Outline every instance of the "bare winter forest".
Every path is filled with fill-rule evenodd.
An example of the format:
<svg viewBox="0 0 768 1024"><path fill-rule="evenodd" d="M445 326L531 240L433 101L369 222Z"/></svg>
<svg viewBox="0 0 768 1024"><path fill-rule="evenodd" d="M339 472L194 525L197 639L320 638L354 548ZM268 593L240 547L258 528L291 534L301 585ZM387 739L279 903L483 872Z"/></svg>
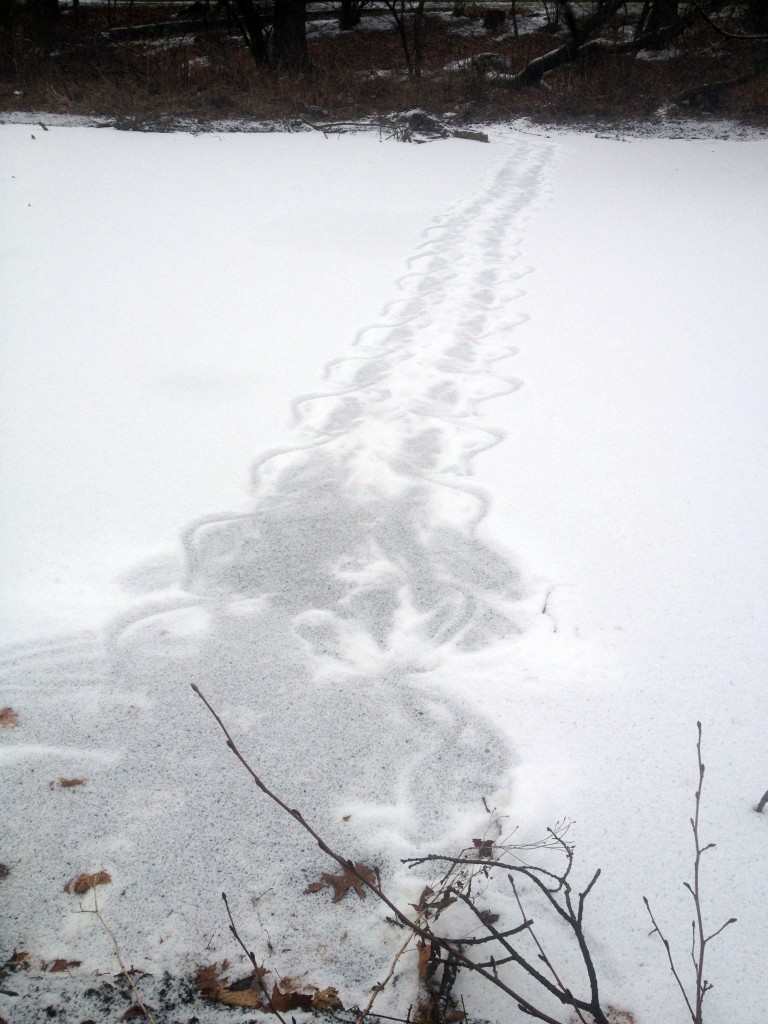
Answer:
<svg viewBox="0 0 768 1024"><path fill-rule="evenodd" d="M1 0L0 109L31 110L113 118L121 127L170 127L179 117L204 121L239 117L329 128L345 120L386 115L419 106L433 115L450 115L458 124L523 116L569 122L646 117L660 113L737 118L751 124L763 124L768 114L768 5L762 0L650 0L631 4L618 0L566 3L561 0L480 4L457 0L452 5L415 0L340 0L340 4L269 0L196 0L190 4L111 0L106 3L50 0Z"/></svg>

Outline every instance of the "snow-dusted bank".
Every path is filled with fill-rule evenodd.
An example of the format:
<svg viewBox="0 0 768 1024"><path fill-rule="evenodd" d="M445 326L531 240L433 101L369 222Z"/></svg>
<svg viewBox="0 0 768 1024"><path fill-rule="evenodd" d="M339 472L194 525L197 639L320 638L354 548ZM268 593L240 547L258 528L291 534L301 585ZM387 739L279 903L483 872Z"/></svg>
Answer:
<svg viewBox="0 0 768 1024"><path fill-rule="evenodd" d="M484 800L524 842L569 817L580 886L602 867L585 916L605 1004L632 1014L637 1024L686 1021L686 1010L641 902L646 895L686 970L689 930L696 722L702 720L707 770L702 815L705 914L712 927L739 918L709 949L708 1022L763 1021L768 820L751 809L768 784L766 669L768 289L768 142L601 138L497 131L490 147L455 141L410 147L372 137L136 135L95 129L0 127L3 327L3 645L0 707L12 708L18 724L2 729L1 962L24 950L29 964L0 982L0 1017L24 1024L51 1007L66 1021L119 1019L127 1004L104 1005L85 993L116 971L112 940L92 913L93 897L63 891L81 872L108 872L97 904L156 1009L159 980L229 960L231 979L247 973L219 899L226 890L242 936L274 976L338 990L344 1005L365 1004L404 940L375 901L304 891L332 866L302 830L258 793L188 686L195 682L221 713L255 770L347 857L379 869L384 890L404 907L416 901L427 877L402 868L401 857L458 850L489 827ZM404 1016L415 993L416 953L406 953L376 1008ZM470 1016L511 1021L517 1010L480 981L460 981ZM574 986L584 988L556 922L536 919L549 956ZM201 1003L193 1013L211 1023L238 1011ZM503 887L486 897L493 912L515 909ZM160 1009L158 1020L188 1021L191 1008ZM38 969L57 960L80 963L63 972Z"/></svg>

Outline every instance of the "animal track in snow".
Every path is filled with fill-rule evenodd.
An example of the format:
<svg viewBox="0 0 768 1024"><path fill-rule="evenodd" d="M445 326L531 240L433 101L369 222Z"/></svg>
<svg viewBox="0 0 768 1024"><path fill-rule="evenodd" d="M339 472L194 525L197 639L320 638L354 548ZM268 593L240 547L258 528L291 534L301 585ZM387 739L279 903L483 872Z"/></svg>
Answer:
<svg viewBox="0 0 768 1024"><path fill-rule="evenodd" d="M498 367L517 351L512 337L527 315L515 308L525 273L517 249L526 209L540 192L550 152L544 147L520 141L491 184L429 226L399 281L399 292L375 322L360 328L349 351L327 364L323 386L292 401L293 428L284 445L257 455L251 470L255 498L249 513L208 516L189 525L181 536L186 566L175 586L145 594L114 620L106 632L107 660L98 638L82 637L5 652L10 685L50 692L50 709L34 727L38 751L61 745L62 722L68 714L66 749L91 751L88 774L121 781L127 796L104 813L82 801L74 840L65 818L50 825L91 864L115 863L123 885L140 885L139 871L161 875L173 863L165 894L190 949L205 945L199 905L189 903L186 880L216 862L217 846L234 820L223 800L207 799L205 822L194 819L201 795L219 787L245 801L240 770L215 749L216 769L210 767L211 727L203 714L179 732L179 707L194 682L210 697L267 780L274 780L292 806L308 809L329 837L355 859L398 857L467 835L468 824L508 774L515 756L493 725L469 704L437 691L430 673L443 662L462 672L462 653L480 651L519 631L520 575L511 557L478 535L491 499L472 477L478 455L503 440L504 431L492 423L492 399L511 394L523 383ZM288 900L306 861L284 845L284 820L268 806L236 813L237 828L259 855L221 854L229 881ZM19 736L19 780L36 756L27 739ZM125 942L146 949L141 921L125 924ZM158 765L147 754L148 747L163 752ZM202 862L203 827L211 838ZM19 833L10 845L21 850L24 836ZM282 920L294 912L286 901Z"/></svg>

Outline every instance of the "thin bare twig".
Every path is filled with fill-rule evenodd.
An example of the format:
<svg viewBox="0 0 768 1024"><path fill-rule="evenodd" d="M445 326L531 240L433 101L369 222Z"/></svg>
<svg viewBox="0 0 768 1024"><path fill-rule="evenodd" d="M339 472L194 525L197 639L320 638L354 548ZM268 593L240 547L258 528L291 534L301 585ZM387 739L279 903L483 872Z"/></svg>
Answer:
<svg viewBox="0 0 768 1024"><path fill-rule="evenodd" d="M259 966L253 952L248 949L239 934L236 927L227 898L226 894L222 891L222 897L230 922L230 930L233 936L241 947L250 961L254 969L254 977L272 1012L282 1024L286 1024L285 1020L276 1008L266 987L263 982L262 976L263 968Z"/></svg>
<svg viewBox="0 0 768 1024"><path fill-rule="evenodd" d="M648 899L643 896L643 901L650 916L653 927L651 934L657 933L665 948L671 971L676 982L682 994L692 1019L694 1019L694 1011L684 986L676 969L669 942L661 931L653 915Z"/></svg>
<svg viewBox="0 0 768 1024"><path fill-rule="evenodd" d="M356 1020L356 1024L364 1024L366 1015L369 1014L378 995L384 990L394 974L398 963L401 958L414 938L414 934L409 934L405 941L398 950L394 957L387 974L383 981L375 985L369 1000L365 1008L361 1010Z"/></svg>
<svg viewBox="0 0 768 1024"><path fill-rule="evenodd" d="M566 988L549 958L546 954L539 940L533 927L533 923L531 920L529 928L529 933L537 948L541 959L549 969L556 981L564 992ZM526 915L519 892L513 876L510 876L510 881L513 891L520 913L525 921ZM579 1008L575 1007L575 1012L581 1024L587 1024Z"/></svg>
<svg viewBox="0 0 768 1024"><path fill-rule="evenodd" d="M124 963L116 936L105 920L98 906L96 888L93 889L94 906L93 910L81 908L80 912L94 914L112 942L115 956L122 974L132 991L136 1004L149 1024L156 1024L155 1018L144 1003L131 976Z"/></svg>
<svg viewBox="0 0 768 1024"><path fill-rule="evenodd" d="M697 751L698 783L694 798L694 814L690 821L694 843L694 858L693 883L684 882L684 886L692 896L695 917L692 923L691 957L694 970L695 988L692 999L688 995L676 969L669 942L662 933L653 915L647 898L643 898L654 928L652 933L658 934L666 950L672 973L682 993L693 1024L702 1024L704 998L713 985L704 977L705 955L708 943L730 925L736 922L736 918L731 918L709 935L705 932L702 904L700 871L702 855L716 846L713 842L702 846L700 838L700 818L701 802L705 772L705 767L702 757L702 723L697 721Z"/></svg>

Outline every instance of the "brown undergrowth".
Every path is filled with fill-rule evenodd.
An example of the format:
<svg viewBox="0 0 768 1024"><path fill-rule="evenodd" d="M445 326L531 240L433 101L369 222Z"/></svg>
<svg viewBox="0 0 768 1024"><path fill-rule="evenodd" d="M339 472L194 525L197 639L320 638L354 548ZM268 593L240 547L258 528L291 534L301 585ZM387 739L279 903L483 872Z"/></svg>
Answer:
<svg viewBox="0 0 768 1024"><path fill-rule="evenodd" d="M282 75L256 66L241 38L225 28L154 39L115 39L106 31L128 21L129 5L82 5L77 24L70 13L61 15L50 52L6 41L0 74L0 110L49 112L113 118L126 126L149 124L155 128L180 117L208 121L233 117L260 121L351 120L419 106L440 117L451 111L459 121L503 121L524 115L543 122L643 119L670 105L676 113L725 117L756 125L768 124L768 65L748 81L740 82L765 56L765 44L731 40L717 34L704 21L688 30L672 51L639 58L629 54L591 55L547 74L545 87L513 90L470 60L481 54L497 53L513 72L563 40L544 27L515 39L509 27L500 34L483 30L481 19L434 14L427 17L424 64L420 77L406 75L402 50L392 21L385 12L349 32L334 31L332 15L322 26L309 22L310 71ZM134 24L171 17L172 7L141 5L132 15ZM702 88L714 82L735 82L712 90ZM461 61L466 66L446 70Z"/></svg>

